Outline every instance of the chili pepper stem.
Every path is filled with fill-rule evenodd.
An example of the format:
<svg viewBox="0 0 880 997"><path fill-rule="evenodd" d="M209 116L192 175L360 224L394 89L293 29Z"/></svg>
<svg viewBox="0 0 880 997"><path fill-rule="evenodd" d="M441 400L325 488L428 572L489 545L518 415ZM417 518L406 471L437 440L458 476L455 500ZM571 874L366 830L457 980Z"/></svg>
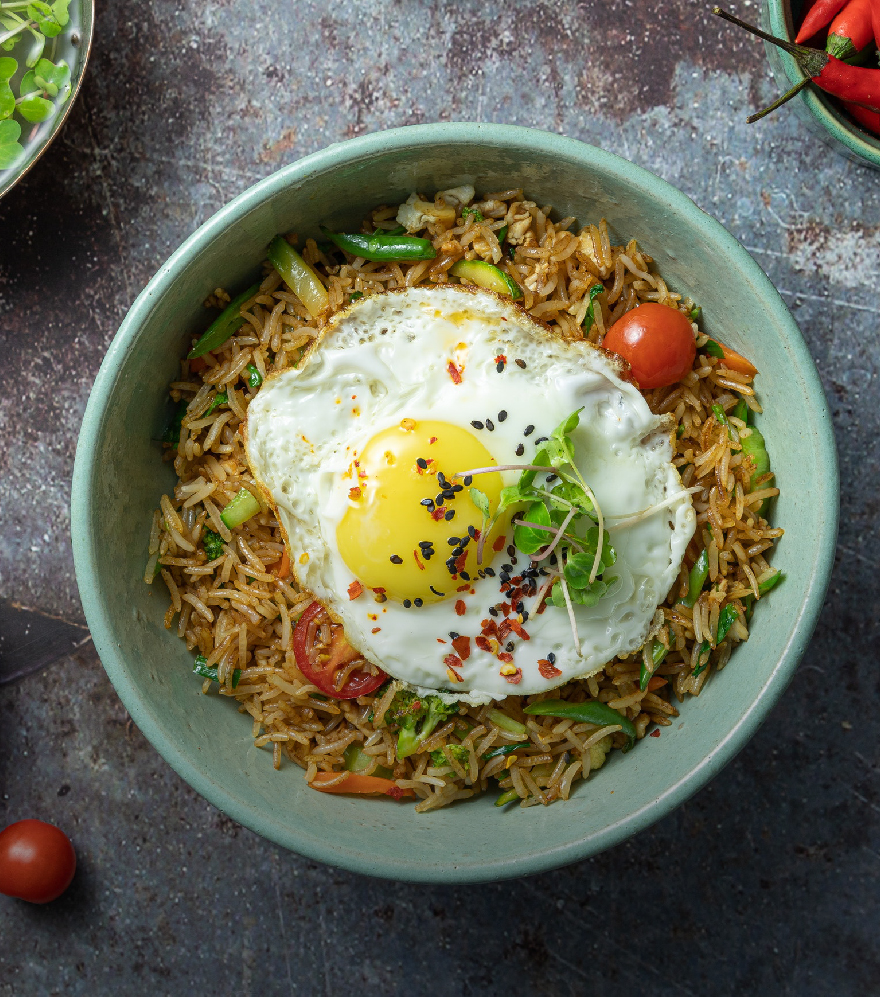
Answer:
<svg viewBox="0 0 880 997"><path fill-rule="evenodd" d="M793 56L797 62L800 69L809 77L819 76L828 63L829 57L827 53L792 43L785 39L772 35L753 25L738 18L717 6L714 6L712 13L781 48Z"/></svg>
<svg viewBox="0 0 880 997"><path fill-rule="evenodd" d="M757 113L751 115L746 119L749 124L753 123L761 119L780 107L794 97L810 83L811 79L808 77L802 80L770 105Z"/></svg>

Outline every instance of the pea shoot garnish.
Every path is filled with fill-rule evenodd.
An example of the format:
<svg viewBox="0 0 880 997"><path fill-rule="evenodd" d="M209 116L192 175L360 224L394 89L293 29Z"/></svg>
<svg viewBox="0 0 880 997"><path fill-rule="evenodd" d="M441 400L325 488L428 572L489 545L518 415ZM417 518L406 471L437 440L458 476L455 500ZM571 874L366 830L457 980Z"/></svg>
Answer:
<svg viewBox="0 0 880 997"><path fill-rule="evenodd" d="M570 435L579 424L579 409L565 419L542 444L532 463L478 468L456 473L455 478L508 470L521 470L520 482L502 489L497 509L491 515L489 499L479 488L470 487L470 498L483 517L477 549L477 563L481 565L484 542L501 515L512 506L523 507L513 520L515 547L541 568L547 579L539 594L539 603L549 588L551 605L568 609L575 643L579 646L572 605L593 606L606 594L613 579L604 577L605 571L615 563L616 555L604 526L604 518L595 495L583 478L574 461L574 445ZM557 479L559 483L548 489L549 483Z"/></svg>

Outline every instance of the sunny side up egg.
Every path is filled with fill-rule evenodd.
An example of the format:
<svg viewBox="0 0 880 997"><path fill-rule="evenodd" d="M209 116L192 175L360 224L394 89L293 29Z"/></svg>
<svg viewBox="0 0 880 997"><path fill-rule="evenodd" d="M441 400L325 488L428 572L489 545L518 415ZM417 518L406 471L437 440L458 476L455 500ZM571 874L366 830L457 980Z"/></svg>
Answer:
<svg viewBox="0 0 880 997"><path fill-rule="evenodd" d="M411 289L363 298L332 318L301 366L269 378L248 409L246 447L253 474L278 510L299 584L322 602L363 657L418 689L449 692L472 703L544 691L597 671L616 655L636 651L652 632L657 608L674 581L696 524L693 507L673 464L669 419L653 415L639 391L620 377L620 362L585 342L562 341L512 303L491 294L461 287ZM539 614L534 604L542 582L528 557L514 548L510 515L503 516L483 545L482 564L477 564L475 535L484 522L459 474L465 470L530 462L555 427L580 408L580 423L571 435L577 467L597 497L617 553L609 592L593 606L574 605L579 654L567 610L549 605ZM484 473L474 479L495 510L502 487L519 481L519 470ZM660 505L635 523L628 518Z"/></svg>

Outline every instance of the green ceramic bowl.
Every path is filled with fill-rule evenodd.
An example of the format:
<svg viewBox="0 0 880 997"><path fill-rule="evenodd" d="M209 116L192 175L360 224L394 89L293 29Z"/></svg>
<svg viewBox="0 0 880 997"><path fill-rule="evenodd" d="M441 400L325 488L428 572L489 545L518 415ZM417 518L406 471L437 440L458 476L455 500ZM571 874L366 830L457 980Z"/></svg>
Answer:
<svg viewBox="0 0 880 997"><path fill-rule="evenodd" d="M789 104L805 124L819 139L847 158L880 169L880 138L862 129L848 117L835 101L814 85L809 85ZM764 0L762 12L762 26L771 34L794 41L796 33L794 25L800 23L805 0ZM804 75L798 67L794 58L768 42L765 46L769 61L783 92L804 79Z"/></svg>
<svg viewBox="0 0 880 997"><path fill-rule="evenodd" d="M22 136L20 140L23 150L8 168L0 169L0 198L12 188L33 166L61 129L79 92L91 48L94 19L94 0L73 0L69 8L69 24L55 39L48 39L45 55L57 62L63 58L71 68L71 92L69 98L51 118L39 124L29 126L17 113L12 117L22 128ZM11 81L14 95L19 94L18 84L25 71L24 58L17 47L9 52L0 52L0 56L12 56L19 64L19 70Z"/></svg>
<svg viewBox="0 0 880 997"><path fill-rule="evenodd" d="M662 817L706 783L752 736L787 684L814 628L832 565L838 514L837 464L829 414L813 362L790 313L760 268L725 230L676 189L644 170L601 150L552 134L499 125L442 124L382 132L335 145L277 172L235 199L190 237L151 280L126 317L97 375L79 438L73 485L72 528L78 582L91 632L105 668L133 719L171 766L213 804L252 830L304 855L369 875L414 881L475 882L533 873L569 863L613 845ZM708 331L750 356L761 370L760 389L768 411L761 421L782 492L775 515L787 530L774 561L789 577L757 611L752 636L698 699L685 703L680 720L626 756L617 754L564 804L507 813L493 808L494 793L423 816L406 803L320 794L307 788L300 770L288 764L275 773L270 753L253 747L251 727L232 702L202 695L192 672L192 654L161 622L167 603L163 586L142 583L151 513L173 480L155 442L167 418L166 384L174 378L187 337L205 325L202 301L217 286L239 288L252 280L275 232L317 233L321 221L344 230L377 203L400 201L411 192L448 188L463 183L488 191L520 186L541 203L584 221L606 217L619 240L636 236L672 286L691 293L703 306Z"/></svg>

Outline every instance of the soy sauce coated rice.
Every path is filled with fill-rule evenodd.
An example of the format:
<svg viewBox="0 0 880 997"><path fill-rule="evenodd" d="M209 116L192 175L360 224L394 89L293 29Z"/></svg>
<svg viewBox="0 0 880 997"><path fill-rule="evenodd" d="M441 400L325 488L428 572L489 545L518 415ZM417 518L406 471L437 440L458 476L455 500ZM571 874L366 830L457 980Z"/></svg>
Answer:
<svg viewBox="0 0 880 997"><path fill-rule="evenodd" d="M707 338L696 330L698 351L692 371L677 385L644 393L652 412L675 415L674 459L685 487L704 486L693 497L698 523L678 579L661 608L662 626L656 638L670 649L644 692L638 685L643 662L651 668L651 640L641 652L609 662L602 673L538 696L508 698L483 707L460 706L459 715L436 730L418 753L398 762L395 732L383 724L396 687L392 682L373 695L349 701L326 700L299 672L290 643L295 622L312 600L279 575L285 548L276 517L260 497L261 512L232 531L223 524L219 512L243 486L258 497L238 429L260 380L270 372L295 366L328 317L357 297L402 287L454 282L447 272L458 259L484 259L504 269L523 289L522 307L563 338L583 338L591 286L602 283L586 338L598 344L614 320L643 301L659 301L691 316L695 302L670 290L635 240L613 247L604 220L573 233L574 218L550 221L551 208L526 200L521 190L507 190L457 204L456 191L426 203L424 226L417 234L434 242L436 259L409 264L372 263L340 253L327 257L311 238L300 249L327 287L331 311L314 320L269 265L258 294L240 309L245 325L220 349L204 356L205 367L182 359L180 378L169 386L172 400L188 402L178 445L165 448L179 478L173 494L163 496L152 523L146 581L160 572L171 596L164 623L217 670L220 695L236 699L241 713L250 715L255 745L272 749L275 769L285 760L301 766L309 783L320 772L344 773L343 751L356 743L371 760L362 775L389 768L398 787L415 791L417 811L431 810L497 786L514 792L523 807L568 798L574 784L602 766L609 751L627 743L620 728L525 715L523 706L549 696L572 702L599 699L632 721L639 739L672 723L685 696L699 695L713 674L727 665L735 645L749 638L748 601L759 598L758 586L775 574L767 559L781 531L758 515L764 499L776 494L770 472L751 485L753 463L740 452L740 438L751 431L731 414L740 399L759 414L752 377L729 369L701 349ZM709 583L691 610L678 601L687 591L689 570L704 549L708 552ZM380 206L364 221L364 233L396 228L397 206ZM436 766L429 753L452 743L465 746L468 761ZM737 613L727 637L715 648L719 613L729 603ZM207 529L220 536L223 553L210 561L203 545ZM493 748L525 741L529 747L485 760ZM205 304L222 308L230 297L219 287ZM719 405L729 419L725 427L712 412Z"/></svg>

